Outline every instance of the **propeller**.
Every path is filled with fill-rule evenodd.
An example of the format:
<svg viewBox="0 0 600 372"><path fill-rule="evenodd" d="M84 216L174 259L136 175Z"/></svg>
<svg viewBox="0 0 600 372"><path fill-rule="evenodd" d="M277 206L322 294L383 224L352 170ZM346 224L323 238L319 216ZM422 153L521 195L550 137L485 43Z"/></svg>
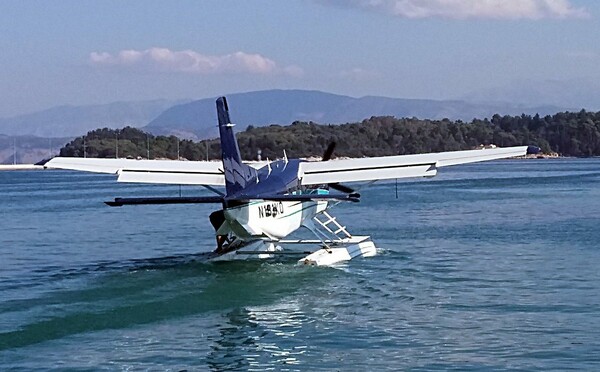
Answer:
<svg viewBox="0 0 600 372"><path fill-rule="evenodd" d="M328 186L333 189L346 193L351 194L355 194L355 190L347 186L343 185L339 183L329 183ZM327 161L331 159L336 146L336 142L332 141L328 146L325 151L322 158L322 161Z"/></svg>
<svg viewBox="0 0 600 372"><path fill-rule="evenodd" d="M332 141L328 146L325 151L322 158L322 161L326 161L330 160L332 156L336 146L336 142L334 141Z"/></svg>

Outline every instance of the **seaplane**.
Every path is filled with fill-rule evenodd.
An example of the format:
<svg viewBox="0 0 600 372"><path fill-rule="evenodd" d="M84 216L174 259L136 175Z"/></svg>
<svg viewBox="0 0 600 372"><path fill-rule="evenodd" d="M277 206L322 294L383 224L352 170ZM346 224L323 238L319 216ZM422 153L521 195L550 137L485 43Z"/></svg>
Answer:
<svg viewBox="0 0 600 372"><path fill-rule="evenodd" d="M204 186L214 194L207 196L152 197L119 197L105 203L114 207L129 205L199 203L214 203L220 208L210 214L209 219L215 230L216 248L210 255L210 261L256 258L272 258L279 254L290 253L286 248L298 245L315 245L316 249L300 252L299 264L319 265L333 265L359 257L374 257L378 250L370 236L355 236L330 213L330 207L342 202L360 202L360 195L349 183L369 184L377 181L417 177L433 177L441 167L526 155L528 146L351 159L332 159L335 144L331 144L325 152L321 161L310 161L303 159L288 159L284 150L283 159L263 162L246 162L242 160L230 117L226 97L216 99L216 107L222 158L221 162L199 161L151 160L56 157L45 163L44 168L63 169L115 174L118 182L124 182ZM317 239L285 239L301 227L308 229Z"/></svg>

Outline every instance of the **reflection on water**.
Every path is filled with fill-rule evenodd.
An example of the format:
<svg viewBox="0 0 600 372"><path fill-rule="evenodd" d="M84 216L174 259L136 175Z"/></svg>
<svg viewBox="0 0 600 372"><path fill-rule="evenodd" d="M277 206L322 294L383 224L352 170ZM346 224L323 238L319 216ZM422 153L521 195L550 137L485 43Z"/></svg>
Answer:
<svg viewBox="0 0 600 372"><path fill-rule="evenodd" d="M310 321L306 315L301 312L298 303L293 300L278 304L236 309L226 314L226 323L219 328L219 336L216 340L208 339L214 342L211 347L212 351L207 358L207 363L214 370L234 369L253 370L262 370L276 366L284 367L294 370L293 366L300 366L300 356L306 353L307 346L301 340L295 341L294 336Z"/></svg>

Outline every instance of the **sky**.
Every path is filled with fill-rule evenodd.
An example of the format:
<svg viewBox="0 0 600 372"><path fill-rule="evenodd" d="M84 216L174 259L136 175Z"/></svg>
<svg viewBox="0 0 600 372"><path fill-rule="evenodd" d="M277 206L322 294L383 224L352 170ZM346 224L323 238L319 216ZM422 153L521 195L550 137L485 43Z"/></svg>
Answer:
<svg viewBox="0 0 600 372"><path fill-rule="evenodd" d="M61 105L77 105L157 99L199 99L231 93L270 89L308 89L360 97L369 95L410 98L512 101L526 105L551 104L600 110L600 2L580 0L315 0L140 1L83 0L39 1L0 1L0 117L8 117Z"/></svg>

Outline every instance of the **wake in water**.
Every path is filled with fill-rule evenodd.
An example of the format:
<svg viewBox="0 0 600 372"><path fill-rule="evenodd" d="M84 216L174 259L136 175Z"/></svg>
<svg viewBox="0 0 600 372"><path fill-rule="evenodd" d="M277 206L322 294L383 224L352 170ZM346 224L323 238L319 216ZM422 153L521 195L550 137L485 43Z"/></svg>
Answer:
<svg viewBox="0 0 600 372"><path fill-rule="evenodd" d="M297 266L294 261L270 263L258 261L238 261L218 263L206 263L211 254L203 253L134 260L103 262L76 269L40 268L35 275L44 288L52 287L51 292L42 292L41 296L22 299L6 300L0 303L0 313L3 319L14 319L16 322L4 321L0 336L0 351L67 337L72 335L110 329L118 329L248 305L260 305L272 302L299 289L298 283L318 280L320 270Z"/></svg>

